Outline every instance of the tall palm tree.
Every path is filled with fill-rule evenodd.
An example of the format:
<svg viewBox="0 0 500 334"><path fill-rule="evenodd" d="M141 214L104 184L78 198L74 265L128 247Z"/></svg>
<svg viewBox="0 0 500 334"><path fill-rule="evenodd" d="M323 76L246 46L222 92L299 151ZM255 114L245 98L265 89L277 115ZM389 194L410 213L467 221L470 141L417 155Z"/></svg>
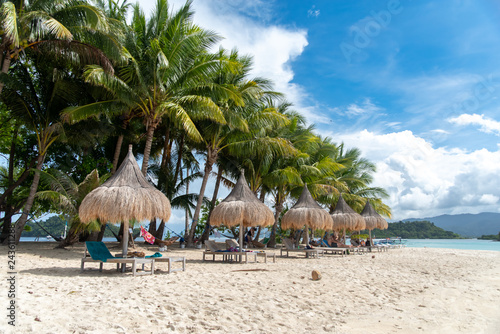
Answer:
<svg viewBox="0 0 500 334"><path fill-rule="evenodd" d="M276 113L259 113L258 106L264 96L279 96L280 94L270 91L271 85L268 80L261 78L247 79L253 60L248 56L240 56L235 49L226 57L232 62L239 62L240 68L236 71L231 71L225 66L221 66L213 78L213 82L218 86L226 87L228 91L236 91L241 98L235 100L234 95L226 96L220 95L212 97L222 111L226 122L225 124L207 121L199 123L199 128L203 135L203 141L199 148L205 152L205 167L197 205L193 216L193 220L187 240L188 245L193 245L196 226L200 215L203 197L208 179L214 165L217 161L220 153L225 150L234 155L241 154L253 154L260 148L272 144L273 150L280 151L285 147L282 142L269 138L247 138L250 133L249 122L252 116L255 124L259 121L261 125L267 123L267 125L289 122L285 117ZM222 49L218 52L222 59L227 52Z"/></svg>
<svg viewBox="0 0 500 334"><path fill-rule="evenodd" d="M68 53L72 53L73 59L83 62L100 63L108 70L112 70L108 58L102 50L96 47L96 43L107 50L108 54L118 57L119 49L109 29L108 23L103 12L85 1L67 0L54 1L50 0L28 1L23 0L15 1L0 0L0 24L1 32L0 55L0 70L3 75L8 74L12 62L16 61L25 49L42 49L46 52L50 52L52 57L66 57ZM4 76L0 76L0 94L5 85Z"/></svg>
<svg viewBox="0 0 500 334"><path fill-rule="evenodd" d="M69 111L74 119L78 120L95 114L95 107L108 108L121 104L127 106L143 119L146 129L146 140L143 158L142 171L146 175L155 130L164 118L173 126L183 129L186 135L196 141L201 141L202 137L192 120L209 119L214 122L224 123L225 119L219 108L208 95L206 80L207 76L221 61L214 55L208 55L205 51L221 38L211 31L202 29L192 23L191 1L189 1L176 12L171 14L166 0L157 0L157 5L151 17L148 21L139 6L135 4L131 27L125 39L125 46L128 57L128 64L119 68L117 76L107 73L101 66L89 66L84 74L85 81L104 88L111 94L111 99L86 106L82 106ZM217 91L217 86L210 86L212 92Z"/></svg>
<svg viewBox="0 0 500 334"><path fill-rule="evenodd" d="M2 92L1 98L13 116L18 119L32 132L36 139L36 151L37 155L35 169L41 170L50 147L58 138L62 132L62 126L59 116L61 111L76 101L82 101L86 96L85 91L82 87L82 83L74 79L74 74L78 70L67 67L67 63L62 60L49 62L38 57L32 57L31 52L26 52L22 59L15 64L12 72L5 80L5 88ZM39 174L35 174L30 189L22 214L15 227L16 235L16 242L18 242L31 209L38 186L40 178Z"/></svg>

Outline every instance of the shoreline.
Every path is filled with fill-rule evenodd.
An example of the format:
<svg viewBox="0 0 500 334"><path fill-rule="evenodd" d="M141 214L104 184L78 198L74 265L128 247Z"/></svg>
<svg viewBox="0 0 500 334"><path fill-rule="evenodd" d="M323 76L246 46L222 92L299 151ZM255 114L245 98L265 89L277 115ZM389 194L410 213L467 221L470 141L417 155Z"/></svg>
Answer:
<svg viewBox="0 0 500 334"><path fill-rule="evenodd" d="M132 277L131 273L117 273L113 264L105 264L102 274L97 270L98 264L87 264L86 268L94 268L80 274L80 259L83 254L83 243L67 249L54 249L55 242L24 242L17 246L18 290L16 331L26 333L74 332L79 333L228 333L249 332L253 333L308 332L352 333L385 333L389 331L401 333L464 332L498 333L500 326L500 252L428 248L391 249L387 252L339 257L329 255L318 259L284 258L277 256L276 263L233 264L209 261L202 263L202 250L171 247L163 256L187 256L186 271L166 274L166 263L157 264L158 272L153 276ZM152 255L158 247L141 244L136 244L136 249ZM319 270L322 275L321 281L310 280L312 270ZM106 243L112 252L119 243ZM2 293L2 305L7 305L6 293ZM6 261L2 261L2 272L6 273ZM2 328L8 327L4 316Z"/></svg>

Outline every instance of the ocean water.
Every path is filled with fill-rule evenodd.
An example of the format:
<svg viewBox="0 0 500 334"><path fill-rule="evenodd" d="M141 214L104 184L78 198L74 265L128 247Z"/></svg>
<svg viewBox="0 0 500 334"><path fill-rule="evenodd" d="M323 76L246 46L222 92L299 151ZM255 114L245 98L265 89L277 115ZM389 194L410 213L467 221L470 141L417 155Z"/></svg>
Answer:
<svg viewBox="0 0 500 334"><path fill-rule="evenodd" d="M446 248L453 249L476 250L481 250L500 251L500 242L498 241L483 240L471 239L407 239L406 245L407 247L422 248Z"/></svg>
<svg viewBox="0 0 500 334"><path fill-rule="evenodd" d="M406 247L423 248L427 247L430 248L446 248L453 249L476 250L481 250L500 251L500 242L498 241L481 240L473 239L406 239ZM36 241L42 242L53 241L42 237L37 240L34 238L21 237L21 242ZM104 238L103 242L115 242L116 238ZM138 238L134 241L139 242L144 241L143 238ZM226 238L222 238L220 241L224 241Z"/></svg>

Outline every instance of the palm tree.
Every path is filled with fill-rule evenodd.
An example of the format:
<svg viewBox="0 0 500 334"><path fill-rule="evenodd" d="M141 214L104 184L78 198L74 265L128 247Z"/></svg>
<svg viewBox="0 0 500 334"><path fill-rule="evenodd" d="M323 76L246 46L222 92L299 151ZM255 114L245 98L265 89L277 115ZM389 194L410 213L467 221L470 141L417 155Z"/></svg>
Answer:
<svg viewBox="0 0 500 334"><path fill-rule="evenodd" d="M73 79L77 69L67 67L67 63L61 60L52 62L31 56L30 52L26 52L25 56L14 64L13 72L5 79L5 88L2 92L2 100L13 116L32 132L36 139L36 159L35 170L41 170L50 147L60 136L62 129L62 125L59 119L59 115L62 110L76 101L84 99L86 95L81 83ZM15 227L16 235L16 242L18 242L32 206L39 183L39 174L35 174L30 189L22 214Z"/></svg>
<svg viewBox="0 0 500 334"><path fill-rule="evenodd" d="M86 176L83 182L78 184L68 175L56 169L49 169L46 171L39 171L42 181L50 190L39 191L36 195L39 199L49 201L57 212L61 212L69 217L69 231L65 239L60 242L59 248L63 248L71 245L78 241L79 234L84 231L93 231L101 229L101 224L97 221L86 224L81 223L79 218L78 211L81 204L86 195L103 183L108 177L100 177L96 169Z"/></svg>
<svg viewBox="0 0 500 334"><path fill-rule="evenodd" d="M172 126L182 129L188 137L195 141L201 141L202 137L194 124L193 120L209 119L214 122L224 123L225 119L219 108L207 94L207 88L213 93L219 89L214 85L207 87L207 76L221 61L214 55L205 54L207 49L219 40L219 36L210 31L204 30L192 23L192 13L190 0L175 13L170 14L167 0L158 0L155 10L150 19L146 20L145 16L138 5L134 6L134 13L131 25L125 40L125 46L128 57L128 64L119 68L117 76L107 73L101 66L89 66L84 74L85 80L93 85L103 87L111 94L111 99L86 106L75 108L68 112L75 121L95 114L96 107L107 109L120 105L124 105L142 118L146 129L146 140L143 158L142 171L146 175L155 130L164 118ZM224 95L231 93L225 90Z"/></svg>
<svg viewBox="0 0 500 334"><path fill-rule="evenodd" d="M65 57L71 52L73 60L95 62L102 64L108 70L112 70L108 58L102 50L96 47L96 43L107 50L108 54L118 57L119 47L114 41L113 35L109 31L108 23L102 11L84 1L65 0L55 1L50 0L30 1L12 1L0 0L0 27L1 31L0 58L1 74L8 74L13 61L17 61L24 50L29 49L42 49L46 52L50 52L52 57ZM5 85L4 75L0 79L0 94Z"/></svg>
<svg viewBox="0 0 500 334"><path fill-rule="evenodd" d="M236 91L241 98L236 100L233 95L227 96L221 95L212 97L223 112L226 123L208 122L200 122L199 128L203 135L203 141L199 148L205 152L205 167L197 205L193 216L193 220L187 240L188 246L193 245L196 226L200 215L203 197L208 179L214 165L217 161L220 153L225 150L232 155L255 154L259 149L271 147L275 151L282 151L286 149L285 142L266 137L256 138L250 130L249 122L253 122L255 126L259 124L263 127L286 124L289 120L282 115L271 111L262 112L260 105L264 97L280 96L280 94L270 91L271 85L268 80L260 78L247 79L252 62L251 57L247 56L240 56L235 49L227 56L225 50L221 49L219 53L222 59L226 57L231 62L236 62L240 64L240 68L236 71L231 71L225 66L221 66L213 78L213 82L218 86L226 87L228 91ZM223 167L219 163L219 168Z"/></svg>

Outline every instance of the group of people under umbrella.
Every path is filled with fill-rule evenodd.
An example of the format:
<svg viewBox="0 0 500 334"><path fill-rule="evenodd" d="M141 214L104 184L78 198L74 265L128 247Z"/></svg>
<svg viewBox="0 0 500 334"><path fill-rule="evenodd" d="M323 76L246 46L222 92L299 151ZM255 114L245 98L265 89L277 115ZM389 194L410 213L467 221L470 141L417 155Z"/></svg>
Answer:
<svg viewBox="0 0 500 334"><path fill-rule="evenodd" d="M86 196L82 202L79 211L80 220L84 223L99 219L103 224L109 222L120 222L124 224L122 254L127 255L128 239L128 221L140 221L158 218L166 221L170 218L171 210L170 203L166 196L147 181L140 169L133 155L131 144L128 153L117 172L103 184L95 189ZM374 209L368 201L361 214L356 213L345 201L341 195L334 211L331 215L312 198L306 184L297 202L283 217L281 223L282 229L317 229L338 231L345 230L356 231L366 229L370 231L375 228L383 229L387 228L387 223ZM248 186L242 170L240 177L229 195L218 205L214 209L211 215L211 225L216 226L223 225L227 227L239 226L239 239L240 249L243 249L243 236L245 227L268 226L274 224L274 216L271 210L255 196ZM306 232L306 244L309 237Z"/></svg>

